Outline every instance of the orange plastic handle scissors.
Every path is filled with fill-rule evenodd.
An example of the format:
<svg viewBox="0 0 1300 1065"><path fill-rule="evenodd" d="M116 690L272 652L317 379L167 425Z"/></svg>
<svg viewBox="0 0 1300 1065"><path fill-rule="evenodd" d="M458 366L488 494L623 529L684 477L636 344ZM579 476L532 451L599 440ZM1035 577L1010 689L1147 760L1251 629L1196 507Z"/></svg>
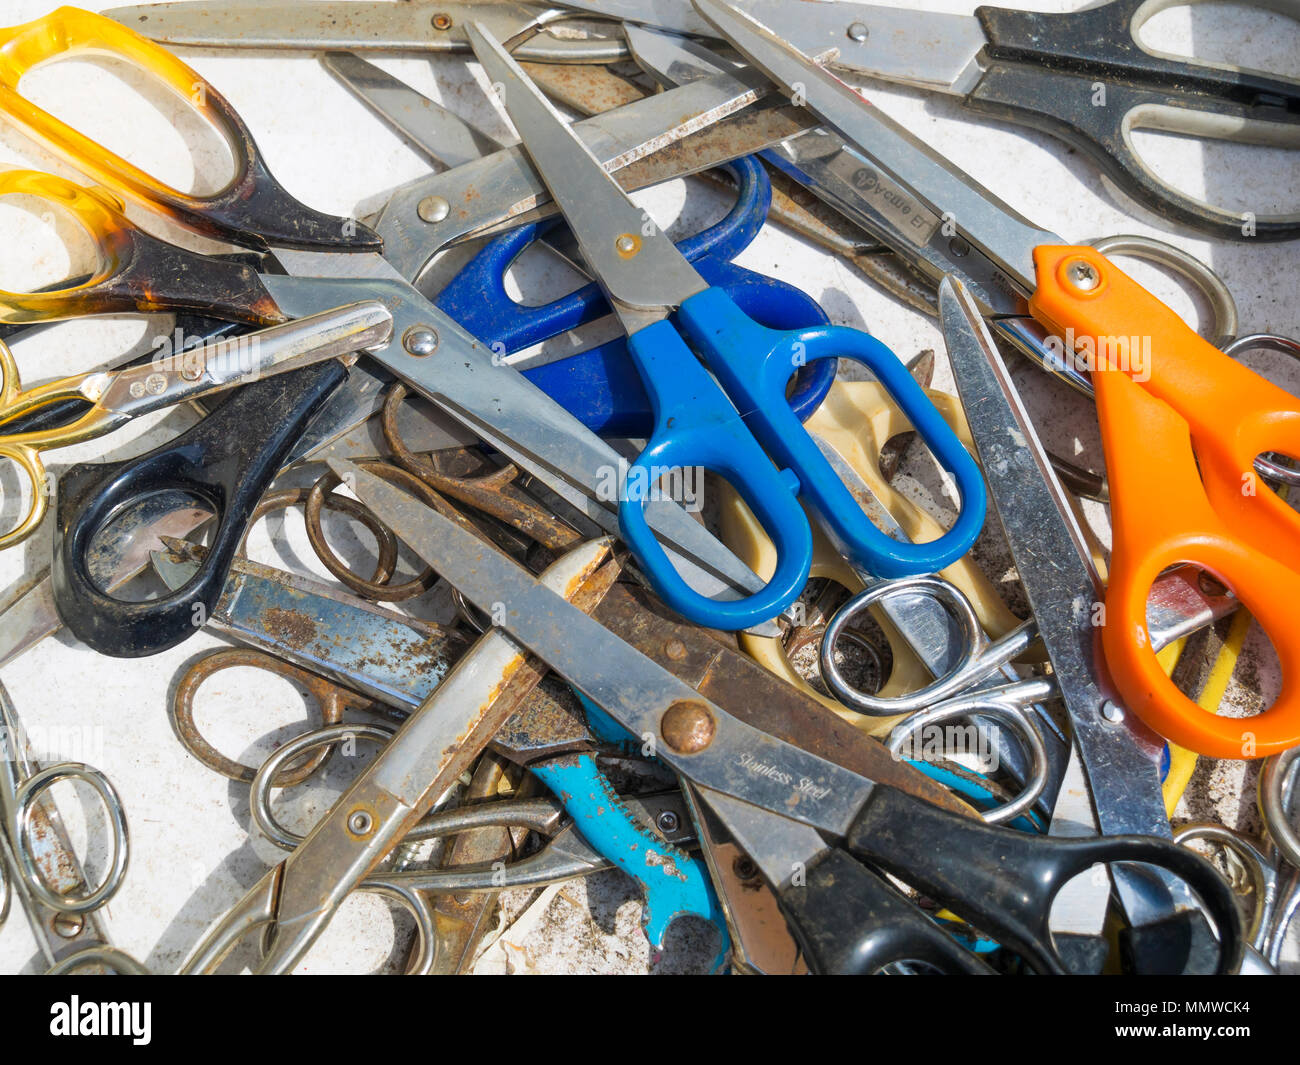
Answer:
<svg viewBox="0 0 1300 1065"><path fill-rule="evenodd" d="M1157 732L1199 753L1222 758L1261 758L1300 744L1300 643L1293 620L1300 597L1300 516L1258 477L1255 458L1272 450L1300 457L1300 413L1295 398L1198 338L1178 316L1094 250L1080 247L1041 247L1034 253L1040 285L1029 303L1036 317L1064 333L1067 322L1077 336L1113 337L1116 322L1140 322L1141 334L1130 341L1151 342L1150 359L1120 350L1098 351L1092 373L1110 485L1113 544L1102 639L1108 669L1134 710ZM1157 575L1179 562L1195 563L1231 588L1272 638L1284 678L1281 693L1271 707L1251 718L1219 717L1200 708L1179 690L1161 668L1151 648L1145 622L1146 597Z"/></svg>

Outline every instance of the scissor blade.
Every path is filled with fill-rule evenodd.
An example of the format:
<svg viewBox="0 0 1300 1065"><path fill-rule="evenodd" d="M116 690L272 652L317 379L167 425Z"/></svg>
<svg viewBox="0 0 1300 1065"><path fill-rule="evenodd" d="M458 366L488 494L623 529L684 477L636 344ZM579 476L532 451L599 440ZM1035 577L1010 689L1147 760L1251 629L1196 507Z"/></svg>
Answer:
<svg viewBox="0 0 1300 1065"><path fill-rule="evenodd" d="M940 291L941 317L954 375L990 491L1056 676L1098 809L1098 825L1104 834L1136 833L1169 837L1170 829L1164 810L1157 765L1163 744L1121 706L1106 684L1093 610L1101 597L1101 586L1085 540L997 350L971 298L957 282L945 281Z"/></svg>
<svg viewBox="0 0 1300 1065"><path fill-rule="evenodd" d="M359 56L346 52L330 52L322 58L322 64L383 119L444 167L454 168L500 150L502 144L397 78Z"/></svg>
<svg viewBox="0 0 1300 1065"><path fill-rule="evenodd" d="M500 97L535 167L578 241L586 263L602 286L629 333L665 316L689 297L709 287L663 232L631 201L598 160L509 55L479 22L466 29L475 53L491 81L504 87Z"/></svg>
<svg viewBox="0 0 1300 1065"><path fill-rule="evenodd" d="M1065 243L1058 236L1034 226L920 140L871 105L856 92L754 18L721 0L693 0L697 8L742 55L783 89L803 101L810 110L855 146L865 160L888 174L907 194L928 204L935 217L950 219L954 236L963 237L986 254L1025 295L1036 288L1032 250L1040 245Z"/></svg>
<svg viewBox="0 0 1300 1065"><path fill-rule="evenodd" d="M220 3L188 2L137 5L104 11L105 15L161 44L199 47L228 47L245 49L360 50L385 53L406 52L461 52L469 50L462 27L473 17L489 23L504 39L573 15L553 6L508 3L445 3L441 0L406 0L402 3L319 0L230 0ZM627 55L620 39L604 38L555 40L543 37L526 43L519 50L525 57L545 62L613 62Z"/></svg>
<svg viewBox="0 0 1300 1065"><path fill-rule="evenodd" d="M500 365L489 350L406 283L382 257L366 254L343 256L276 249L278 259L298 276L261 275L263 282L284 312L295 317L338 303L349 292L355 294L359 276L371 279L365 290L370 297L382 300L393 313L395 341L370 356L525 470L529 471L603 530L617 532L617 507L628 465L625 459L543 392L511 367ZM647 511L647 519L693 586L706 595L727 597L761 588L762 581L702 525L671 501L653 501ZM402 344L414 329L434 332L438 347L432 356L412 355ZM344 273L338 278L311 276L315 271Z"/></svg>
<svg viewBox="0 0 1300 1065"><path fill-rule="evenodd" d="M680 772L698 783L842 837L873 786L871 781L740 722L561 597L488 544L405 493L350 464L337 461L330 466L381 521L475 605L502 620L500 626L635 735L654 745L657 754Z"/></svg>

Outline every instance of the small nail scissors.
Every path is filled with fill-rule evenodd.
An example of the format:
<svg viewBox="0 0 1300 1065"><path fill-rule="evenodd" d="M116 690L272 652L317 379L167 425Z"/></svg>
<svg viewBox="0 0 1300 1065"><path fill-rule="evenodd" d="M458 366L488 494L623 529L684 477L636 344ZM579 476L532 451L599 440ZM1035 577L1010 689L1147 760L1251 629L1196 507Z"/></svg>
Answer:
<svg viewBox="0 0 1300 1065"><path fill-rule="evenodd" d="M799 499L812 511L839 550L874 574L897 576L940 569L965 553L982 527L985 497L977 466L901 364L879 341L855 330L835 326L785 332L764 329L739 309L724 290L711 286L622 191L499 44L471 24L466 31L478 57L494 81L508 86L503 101L535 166L578 241L588 268L596 275L629 336L628 346L656 409L656 431L628 474L627 488L619 502L620 530L663 598L681 614L716 628L736 630L775 616L797 597L808 575L812 553L810 524ZM792 372L808 362L845 356L865 363L895 397L942 466L954 475L963 506L952 528L934 542L918 545L895 542L871 523L788 406L785 391ZM699 464L723 476L737 490L776 544L777 567L762 591L733 601L708 600L678 576L645 520L644 506L665 473Z"/></svg>

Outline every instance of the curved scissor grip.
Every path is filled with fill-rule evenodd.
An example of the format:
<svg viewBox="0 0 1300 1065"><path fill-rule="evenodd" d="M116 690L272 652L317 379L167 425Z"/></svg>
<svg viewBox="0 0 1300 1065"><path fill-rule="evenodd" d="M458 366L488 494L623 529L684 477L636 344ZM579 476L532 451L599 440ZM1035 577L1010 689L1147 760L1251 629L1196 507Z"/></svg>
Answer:
<svg viewBox="0 0 1300 1065"><path fill-rule="evenodd" d="M876 787L846 837L849 853L890 873L944 905L1021 956L1040 974L1064 974L1069 971L1054 945L1049 925L1053 901L1065 884L1097 863L1139 862L1157 866L1182 879L1200 899L1212 919L1219 938L1217 974L1234 973L1244 952L1242 921L1231 887L1205 859L1168 839L1134 835L1070 839L1039 836L975 822L887 786Z"/></svg>
<svg viewBox="0 0 1300 1065"><path fill-rule="evenodd" d="M1156 174L1133 147L1134 129L1168 130L1213 139L1294 147L1300 145L1300 83L1263 72L1151 53L1136 40L1139 29L1154 13L1184 0L1114 0L1087 9L1065 13L1039 13L984 6L976 12L989 42L982 56L980 79L965 101L972 110L1042 129L1086 151L1124 192L1162 217L1229 240L1281 240L1300 235L1300 210L1274 215L1248 215L1209 203L1179 190Z"/></svg>
<svg viewBox="0 0 1300 1065"><path fill-rule="evenodd" d="M609 313L608 301L594 281L544 306L530 307L517 303L506 292L504 278L512 263L539 235L560 222L556 220L512 229L489 242L439 294L435 303L479 339L509 355ZM766 218L771 197L770 180L758 160L745 156L727 165L738 188L737 199L723 220L678 242L677 247L709 284L724 288L744 312L772 329L793 329L829 323L819 304L798 288L735 265L730 260L751 243ZM610 436L645 438L651 433L655 419L643 384L627 351L625 338L620 338L553 363L524 370L524 374L595 432ZM788 403L801 422L821 404L835 376L835 360L824 360L799 369Z"/></svg>
<svg viewBox="0 0 1300 1065"><path fill-rule="evenodd" d="M792 470L798 478L800 498L821 524L834 545L854 563L879 577L899 577L938 571L967 553L983 526L986 504L984 481L977 465L909 372L879 340L857 330L835 326L789 331L773 331L751 320L721 289L712 288L686 299L678 314L679 322L738 409L744 410L747 427L780 467ZM888 391L941 466L955 477L962 506L952 527L935 541L911 544L892 539L872 523L789 407L784 395L790 375L797 366L839 356L863 363Z"/></svg>
<svg viewBox="0 0 1300 1065"><path fill-rule="evenodd" d="M56 607L69 630L95 651L115 657L138 657L157 653L179 643L201 627L219 599L229 567L243 539L251 513L313 415L346 377L346 370L337 359L247 384L238 395L242 402L225 404L178 438L145 455L119 464L73 466L60 481L52 574ZM218 516L219 525L203 562L191 581L167 596L144 602L123 602L100 590L90 574L89 555L97 532L140 497L172 489L198 499Z"/></svg>
<svg viewBox="0 0 1300 1065"><path fill-rule="evenodd" d="M809 574L812 550L811 528L796 498L800 484L788 471L778 470L753 437L734 408L668 321L660 321L632 335L627 346L648 388L656 417L656 430L620 486L619 518L621 532L659 595L679 614L701 625L724 630L742 629L777 616L797 598ZM778 559L774 574L762 589L742 599L726 601L711 599L689 588L649 529L643 510L663 474L700 465L726 479L740 494L775 543Z"/></svg>
<svg viewBox="0 0 1300 1065"><path fill-rule="evenodd" d="M1197 337L1176 314L1093 249L1082 247L1039 247L1035 252L1039 286L1030 302L1034 315L1062 333L1067 326L1094 347L1093 377L1112 498L1113 549L1102 639L1109 671L1128 704L1152 728L1175 743L1205 755L1226 758L1261 758L1300 743L1300 641L1295 637L1294 605L1300 592L1300 517L1263 483L1253 468L1257 456L1273 451L1300 458L1300 402ZM1251 718L1220 718L1202 709L1180 692L1155 661L1144 610L1151 584L1164 568L1179 562L1200 565L1233 590L1270 636L1283 671L1283 689L1271 708ZM1087 290L1074 284L1078 276L1087 277Z"/></svg>
<svg viewBox="0 0 1300 1065"><path fill-rule="evenodd" d="M60 177L32 170L0 171L0 196L25 194L66 210L89 233L100 259L90 275L71 284L24 293L0 291L0 322L15 324L42 322L95 314L186 311L264 326L285 320L250 265L227 258L206 256L168 244L139 228L124 215L122 202L104 189L83 186Z"/></svg>
<svg viewBox="0 0 1300 1065"><path fill-rule="evenodd" d="M247 126L227 100L178 57L107 17L71 7L62 7L32 22L0 30L0 111L27 134L97 181L199 233L257 249L278 245L299 247L380 250L383 241L372 230L353 221L316 212L297 201L270 174ZM186 194L161 182L23 97L19 91L21 77L35 66L68 54L107 53L151 74L224 136L234 158L235 176L224 189L206 198Z"/></svg>

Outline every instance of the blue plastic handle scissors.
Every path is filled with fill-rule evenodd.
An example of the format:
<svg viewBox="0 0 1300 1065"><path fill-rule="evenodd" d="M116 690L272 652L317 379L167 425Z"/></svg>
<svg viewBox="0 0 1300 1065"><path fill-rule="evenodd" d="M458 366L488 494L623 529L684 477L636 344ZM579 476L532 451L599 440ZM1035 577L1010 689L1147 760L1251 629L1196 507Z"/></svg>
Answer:
<svg viewBox="0 0 1300 1065"><path fill-rule="evenodd" d="M479 60L494 82L507 87L502 100L538 173L550 191L629 336L628 349L646 385L656 416L656 429L622 485L619 510L621 532L662 597L673 609L701 624L731 631L768 620L795 600L808 576L812 550L811 529L801 499L846 558L880 577L894 577L938 571L966 553L982 527L986 502L980 470L904 367L882 343L857 330L829 325L785 332L764 327L747 315L724 289L710 285L627 197L501 46L476 24L465 29ZM896 542L873 525L786 402L786 384L796 368L834 357L848 357L866 364L898 403L940 464L955 477L963 506L953 527L936 541L922 544ZM775 572L764 588L738 601L711 600L692 589L675 570L645 521L644 503L665 473L700 464L733 484L777 548Z"/></svg>
<svg viewBox="0 0 1300 1065"><path fill-rule="evenodd" d="M559 220L514 228L487 244L440 293L435 303L476 336L509 355L609 313L609 305L598 284L591 283L543 306L531 307L516 302L506 293L504 277L514 260L539 236ZM723 220L677 243L677 248L709 284L724 289L741 310L771 329L796 329L830 324L825 312L813 298L791 285L733 264L732 260L751 244L765 221L771 201L771 185L765 169L756 159L746 156L727 166L737 185L737 199ZM523 374L596 432L611 437L649 438L656 419L647 391L623 337L555 362L525 370ZM820 405L835 377L836 359L815 361L799 369L788 403L801 423Z"/></svg>

